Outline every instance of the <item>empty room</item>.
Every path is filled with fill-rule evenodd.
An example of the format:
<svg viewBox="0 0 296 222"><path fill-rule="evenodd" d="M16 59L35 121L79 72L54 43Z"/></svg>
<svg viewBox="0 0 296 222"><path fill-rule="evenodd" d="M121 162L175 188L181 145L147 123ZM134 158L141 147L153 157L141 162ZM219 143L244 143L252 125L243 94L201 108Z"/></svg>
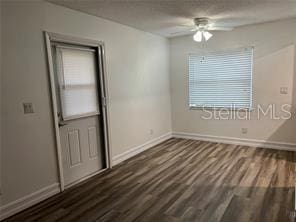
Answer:
<svg viewBox="0 0 296 222"><path fill-rule="evenodd" d="M1 31L0 40L1 59L0 178L0 221L12 222L199 222L295 222L296 214L296 1L292 0L195 0L0 0Z"/></svg>

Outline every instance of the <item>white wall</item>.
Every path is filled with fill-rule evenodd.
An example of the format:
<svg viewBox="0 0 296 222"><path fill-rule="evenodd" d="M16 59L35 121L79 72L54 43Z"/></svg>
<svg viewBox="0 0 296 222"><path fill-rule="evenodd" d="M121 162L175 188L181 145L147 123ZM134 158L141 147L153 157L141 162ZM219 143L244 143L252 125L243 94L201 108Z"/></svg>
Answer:
<svg viewBox="0 0 296 222"><path fill-rule="evenodd" d="M258 103L265 107L270 103L274 103L278 109L282 103L295 104L296 97L295 86L293 90L293 80L295 83L295 60L296 28L296 19L242 27L230 32L213 32L214 36L206 43L197 43L192 40L192 36L175 37L170 40L170 62L171 84L173 131L178 132L225 137L232 137L259 140L264 140L291 143L296 143L296 138L295 133L296 127L295 118L292 120L271 120L266 117L256 121L257 111L251 112L251 120L206 120L202 119L203 110L190 110L188 106L188 53L225 50L226 49L238 48L246 46L254 46L253 100L255 108ZM279 94L280 86L286 86L289 90L288 95ZM241 128L248 128L248 134L241 134Z"/></svg>
<svg viewBox="0 0 296 222"><path fill-rule="evenodd" d="M170 97L169 78L169 43L166 39L125 26L48 3L40 2L16 2L4 3L4 10L1 19L3 51L3 79L1 83L3 88L1 100L3 107L2 113L3 121L2 129L4 141L3 157L1 161L4 169L2 177L3 187L3 193L2 200L4 205L23 197L52 184L58 182L58 178L50 99L50 95L43 30L79 37L105 41L106 51L107 75L109 88L110 104L111 140L112 151L115 156L171 131ZM22 102L34 102L36 113L23 115ZM151 136L150 128L155 132Z"/></svg>

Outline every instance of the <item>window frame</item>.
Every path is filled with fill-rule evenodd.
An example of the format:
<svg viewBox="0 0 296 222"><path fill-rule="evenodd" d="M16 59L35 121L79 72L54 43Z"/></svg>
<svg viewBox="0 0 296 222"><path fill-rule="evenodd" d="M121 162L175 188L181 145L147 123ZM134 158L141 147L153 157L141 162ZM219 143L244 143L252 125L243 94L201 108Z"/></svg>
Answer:
<svg viewBox="0 0 296 222"><path fill-rule="evenodd" d="M57 72L56 73L57 77L58 85L57 91L59 102L59 107L60 111L59 115L62 121L67 121L84 118L94 116L96 115L100 115L100 104L98 98L97 101L97 110L93 112L89 112L81 114L77 114L68 116L64 116L63 103L64 103L63 96L61 96L62 92L61 91L61 87L65 89L65 88L70 87L65 84L64 76L63 59L63 54L62 50L65 49L79 50L83 51L87 51L95 53L95 50L94 50L90 48L73 46L66 46L63 44L55 44L57 57L56 58ZM89 86L93 85L96 87L92 87L97 90L98 80L96 74L95 77L95 83L93 84L82 84L76 87L79 88L85 88L85 86ZM58 72L61 73L58 75L57 71ZM97 93L97 97L99 98L99 96ZM60 78L62 77L63 79Z"/></svg>

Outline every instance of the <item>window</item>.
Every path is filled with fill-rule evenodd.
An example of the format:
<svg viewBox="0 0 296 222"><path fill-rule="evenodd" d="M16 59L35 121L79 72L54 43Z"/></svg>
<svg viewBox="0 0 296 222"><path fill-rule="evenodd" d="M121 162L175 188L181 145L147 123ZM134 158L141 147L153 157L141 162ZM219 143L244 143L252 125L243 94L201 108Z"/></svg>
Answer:
<svg viewBox="0 0 296 222"><path fill-rule="evenodd" d="M208 53L203 55L193 54L189 54L189 107L220 108L243 109L250 109L252 106L252 74L253 52L252 46L247 48L225 51Z"/></svg>
<svg viewBox="0 0 296 222"><path fill-rule="evenodd" d="M58 46L58 55L59 82L59 88L62 116L63 120L67 120L79 117L88 116L94 115L99 113L98 94L97 82L96 77L96 71L95 52L91 50L83 49L71 49Z"/></svg>

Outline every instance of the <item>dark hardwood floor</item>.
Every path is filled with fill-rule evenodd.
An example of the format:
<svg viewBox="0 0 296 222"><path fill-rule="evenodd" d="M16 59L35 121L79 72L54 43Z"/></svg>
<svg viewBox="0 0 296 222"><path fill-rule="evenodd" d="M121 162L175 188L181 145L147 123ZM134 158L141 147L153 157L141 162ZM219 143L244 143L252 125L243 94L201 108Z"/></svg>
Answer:
<svg viewBox="0 0 296 222"><path fill-rule="evenodd" d="M171 139L150 149L91 179L22 212L6 221L40 221L44 222L55 221L79 221L83 222L94 221L100 222L105 221L119 222L136 221L173 222L177 221L230 222L271 222L275 221L284 222L294 222L293 212L294 204L295 166L296 156L294 152L282 151L206 142L181 139Z"/></svg>

